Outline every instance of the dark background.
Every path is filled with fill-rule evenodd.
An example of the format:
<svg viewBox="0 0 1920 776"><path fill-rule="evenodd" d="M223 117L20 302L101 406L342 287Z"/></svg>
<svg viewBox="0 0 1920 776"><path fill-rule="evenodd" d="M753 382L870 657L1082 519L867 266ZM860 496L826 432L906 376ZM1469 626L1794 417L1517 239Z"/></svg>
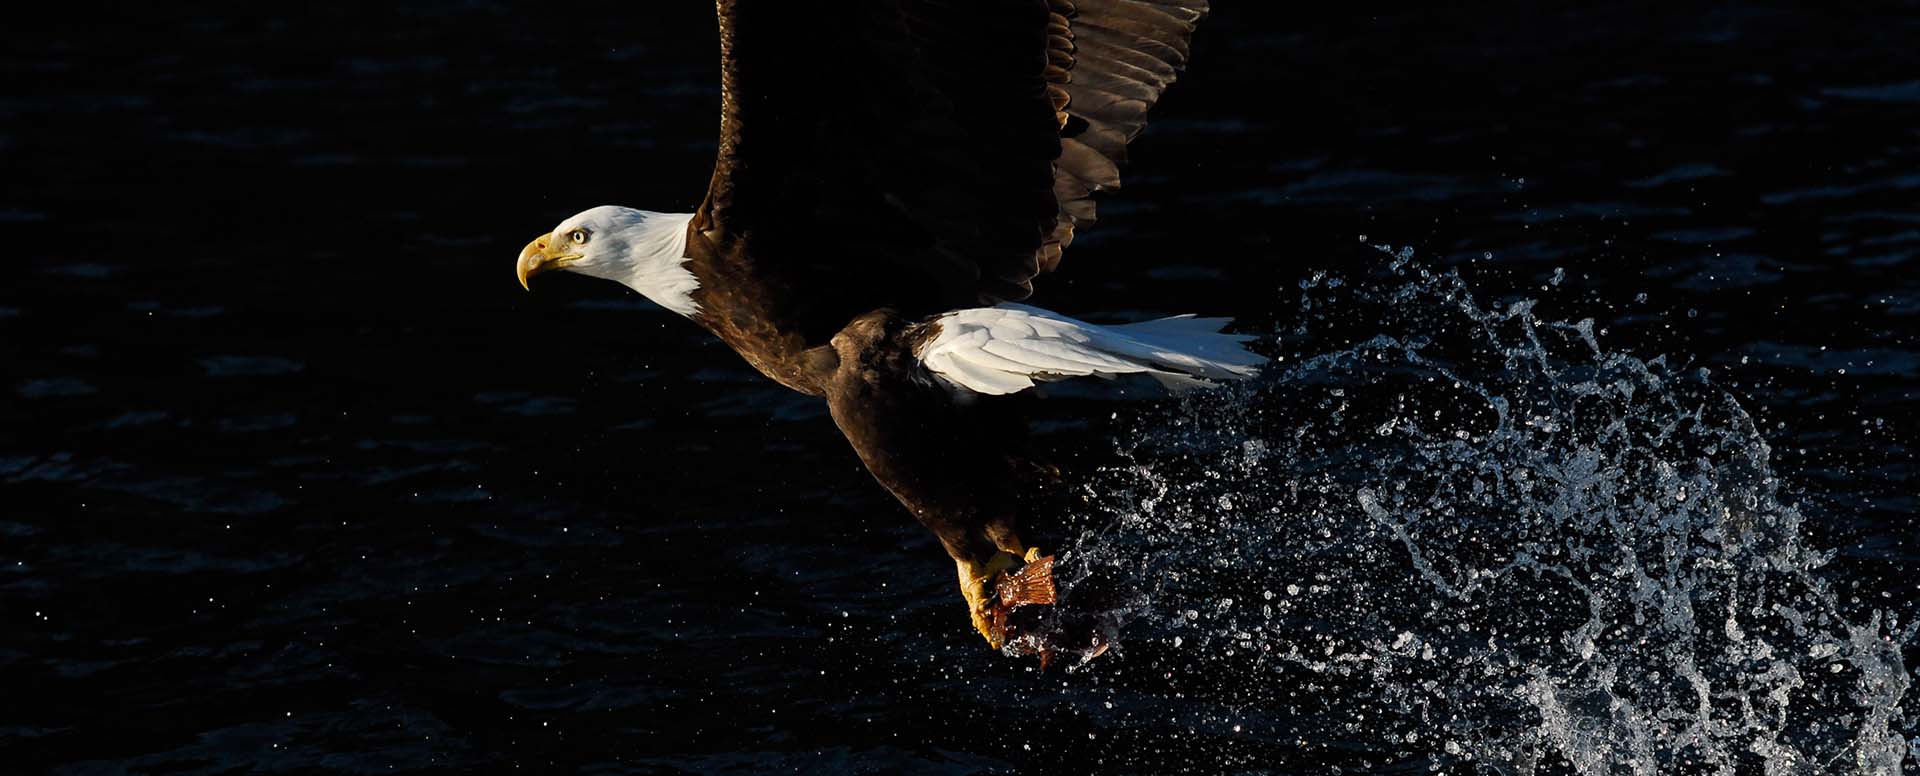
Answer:
<svg viewBox="0 0 1920 776"><path fill-rule="evenodd" d="M92 773L289 771L968 772L1031 768L1138 772L1307 767L1288 742L1110 722L1086 690L1158 670L1135 663L1036 681L1028 664L990 654L967 628L940 551L867 477L817 405L766 382L691 325L603 282L555 276L527 295L510 274L518 247L572 212L605 202L684 212L699 203L712 162L718 103L711 10L705 3L437 3L264 9L242 4L66 5L11 32L0 60L0 226L12 254L0 293L0 771ZM1134 149L1128 184L1033 301L1097 319L1181 312L1235 314L1256 331L1289 317L1289 289L1313 268L1365 269L1387 242L1462 271L1489 296L1532 295L1562 318L1599 317L1616 346L1709 364L1764 422L1780 469L1812 513L1815 543L1840 551L1834 574L1855 595L1914 597L1912 418L1920 292L1920 7L1912 3L1629 3L1579 11L1535 3L1288 5L1224 0L1197 36L1192 66Z"/></svg>

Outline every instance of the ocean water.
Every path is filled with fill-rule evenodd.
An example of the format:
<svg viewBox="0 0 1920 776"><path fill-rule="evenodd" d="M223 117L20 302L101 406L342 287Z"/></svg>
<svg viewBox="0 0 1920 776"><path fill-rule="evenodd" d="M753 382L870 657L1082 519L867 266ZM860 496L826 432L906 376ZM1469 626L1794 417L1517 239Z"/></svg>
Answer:
<svg viewBox="0 0 1920 776"><path fill-rule="evenodd" d="M994 655L970 632L943 553L865 474L818 404L762 380L717 342L630 294L584 278L547 278L529 295L509 275L511 254L566 215L598 203L692 209L711 170L717 100L709 7L457 2L266 9L237 4L55 8L0 53L0 225L15 253L0 305L0 772L80 774L165 772L1898 774L1916 772L1914 394L1920 371L1918 7L1910 3L1557 6L1515 3L1290 8L1223 1L1133 156L1127 184L1032 302L1103 322L1186 312L1232 315L1277 362L1258 382L1172 402L1051 401L1035 418L1042 438L1069 451L1067 484L1038 521L1061 556L1069 603L1032 624L1067 648L1101 632L1113 649L1083 665Z"/></svg>
<svg viewBox="0 0 1920 776"><path fill-rule="evenodd" d="M1543 320L1526 298L1490 309L1458 275L1415 264L1406 248L1383 262L1383 277L1355 281L1317 272L1301 284L1299 325L1274 335L1283 362L1262 379L1145 415L1123 434L1122 460L1083 482L1088 504L1067 558L1062 610L1033 629L1031 643L1059 645L1094 673L1103 647L1137 641L1208 698L1182 715L1192 724L1254 737L1291 734L1302 751L1362 749L1368 765L1477 766L1497 773L1898 772L1906 755L1912 673L1902 658L1918 631L1909 599L1849 597L1802 526L1808 519L1771 466L1772 448L1738 398L1713 380L1711 368L1608 350L1597 322ZM1369 326L1380 332L1347 348L1324 344ZM1083 588L1100 602L1077 605Z"/></svg>

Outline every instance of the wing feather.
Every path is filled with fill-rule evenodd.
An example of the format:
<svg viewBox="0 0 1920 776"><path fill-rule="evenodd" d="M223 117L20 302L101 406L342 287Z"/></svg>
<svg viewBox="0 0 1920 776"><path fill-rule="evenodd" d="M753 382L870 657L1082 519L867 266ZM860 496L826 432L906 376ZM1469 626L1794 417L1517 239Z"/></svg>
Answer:
<svg viewBox="0 0 1920 776"><path fill-rule="evenodd" d="M1192 31L1209 9L1207 0L1051 0L1055 12L1068 18L1074 64L1068 82L1060 85L1069 97L1064 113L1070 120L1062 122L1063 153L1055 168L1054 196L1058 206L1057 216L1036 261L1041 272L1053 271L1076 232L1091 227L1098 215L1091 198L1096 191L1119 187L1118 166L1126 161L1126 145L1144 129L1146 114L1186 65Z"/></svg>
<svg viewBox="0 0 1920 776"><path fill-rule="evenodd" d="M831 4L778 0L717 0L721 45L722 129L714 175L695 223L727 265L717 270L751 277L757 305L757 314L816 343L855 316L883 306L914 316L1028 297L1035 276L1055 268L1075 232L1095 222L1094 192L1119 187L1127 143L1143 129L1146 114L1187 62L1190 34L1206 11L1206 0L846 0Z"/></svg>

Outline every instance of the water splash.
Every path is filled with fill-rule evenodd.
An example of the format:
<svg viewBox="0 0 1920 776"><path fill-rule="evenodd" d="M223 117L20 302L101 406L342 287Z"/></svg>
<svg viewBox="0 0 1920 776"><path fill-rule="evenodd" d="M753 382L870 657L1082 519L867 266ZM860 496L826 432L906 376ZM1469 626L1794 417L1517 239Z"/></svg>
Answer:
<svg viewBox="0 0 1920 776"><path fill-rule="evenodd" d="M1286 357L1259 383L1200 397L1138 423L1115 465L1086 483L1087 509L1062 576L1067 600L1123 581L1136 600L1063 614L1040 635L1058 646L1090 624L1110 641L1125 623L1127 643L1177 667L1193 696L1215 701L1213 717L1307 747L1365 749L1379 761L1437 767L1470 764L1501 774L1899 773L1914 715L1901 648L1916 636L1910 613L1848 607L1819 572L1830 557L1803 539L1802 517L1769 466L1770 449L1747 412L1702 369L1606 350L1594 323L1543 321L1528 300L1486 307L1457 275L1430 272L1404 252L1390 257L1396 282L1360 284L1321 274L1303 283L1299 326L1279 337Z"/></svg>

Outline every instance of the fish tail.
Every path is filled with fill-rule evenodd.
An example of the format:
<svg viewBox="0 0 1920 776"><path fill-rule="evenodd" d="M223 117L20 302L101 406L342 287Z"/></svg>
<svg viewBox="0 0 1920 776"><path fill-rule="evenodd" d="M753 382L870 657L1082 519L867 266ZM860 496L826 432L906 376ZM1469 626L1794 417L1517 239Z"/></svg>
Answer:
<svg viewBox="0 0 1920 776"><path fill-rule="evenodd" d="M1009 611L1024 605L1050 605L1056 603L1057 598L1052 571L1054 556L1046 556L1032 561L1011 572L1003 572L996 581L995 592L1001 609Z"/></svg>

